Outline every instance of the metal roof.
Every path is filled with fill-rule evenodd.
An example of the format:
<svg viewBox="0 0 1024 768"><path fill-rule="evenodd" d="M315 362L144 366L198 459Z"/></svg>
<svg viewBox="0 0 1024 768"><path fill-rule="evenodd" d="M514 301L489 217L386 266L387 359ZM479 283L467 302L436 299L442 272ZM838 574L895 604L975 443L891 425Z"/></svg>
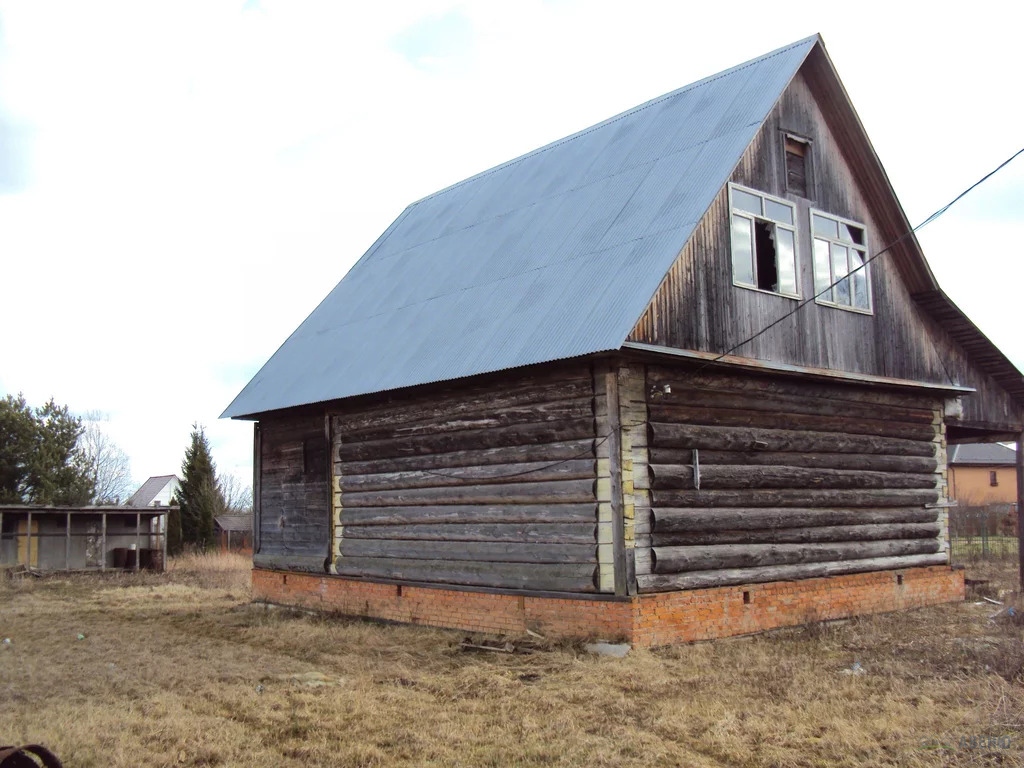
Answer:
<svg viewBox="0 0 1024 768"><path fill-rule="evenodd" d="M997 443L970 443L968 444L959 444L951 446L948 461L950 465L961 465L1016 466L1016 450Z"/></svg>
<svg viewBox="0 0 1024 768"><path fill-rule="evenodd" d="M819 37L813 36L668 94L420 200L408 207L261 369L224 412L223 417L251 416L267 411L456 378L620 348L683 246Z"/></svg>
<svg viewBox="0 0 1024 768"><path fill-rule="evenodd" d="M252 514L228 514L214 517L217 527L224 531L253 531L253 518Z"/></svg>
<svg viewBox="0 0 1024 768"><path fill-rule="evenodd" d="M130 498L125 502L126 506L137 507L144 507L149 506L160 492L172 481L180 484L180 479L174 474L165 476L155 476L148 478Z"/></svg>

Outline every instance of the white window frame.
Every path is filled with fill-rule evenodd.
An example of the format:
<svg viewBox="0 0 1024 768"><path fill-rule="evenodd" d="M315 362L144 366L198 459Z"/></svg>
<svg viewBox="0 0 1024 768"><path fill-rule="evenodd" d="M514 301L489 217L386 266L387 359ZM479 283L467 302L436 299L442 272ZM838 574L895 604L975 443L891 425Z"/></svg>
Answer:
<svg viewBox="0 0 1024 768"><path fill-rule="evenodd" d="M871 276L870 255L868 243L868 229L865 224L811 207L809 214L809 222L811 241L812 274L814 281L815 302L821 305L852 312L873 315L873 292ZM835 282L831 254L831 245L834 244L860 251L863 255L865 265L863 269L867 290L868 307L866 308L843 304L818 295L817 262L815 254L815 243L818 239L826 241L830 244L829 273L828 282L830 286ZM864 244L859 244L815 232L814 216L820 217L860 229L864 235ZM850 287L852 301L852 281Z"/></svg>
<svg viewBox="0 0 1024 768"><path fill-rule="evenodd" d="M729 214L728 219L730 250L729 268L732 273L732 282L735 287L790 299L799 300L802 296L801 275L799 253L799 234L798 219L799 211L797 205L791 201L754 189L729 182L728 187L728 204ZM796 293L767 290L756 286L756 253L752 253L752 267L754 271L755 285L737 281L733 263L733 231L732 220L735 215L754 221L758 219L789 231L793 234L794 250L794 264L796 287ZM792 212L793 224L786 224L763 214L764 206L762 201L762 216L743 210L733 208L733 190L738 190L765 200L769 200L789 208ZM778 249L776 249L776 260L778 260Z"/></svg>

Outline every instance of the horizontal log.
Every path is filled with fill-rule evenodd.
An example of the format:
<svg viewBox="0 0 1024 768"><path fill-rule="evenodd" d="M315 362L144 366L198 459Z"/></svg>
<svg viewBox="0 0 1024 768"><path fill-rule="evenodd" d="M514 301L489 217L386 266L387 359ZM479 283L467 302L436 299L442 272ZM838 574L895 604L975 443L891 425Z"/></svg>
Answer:
<svg viewBox="0 0 1024 768"><path fill-rule="evenodd" d="M857 525L895 523L934 523L938 517L937 510L918 507L866 508L658 508L649 510L653 533L692 531L701 532L739 530L760 530L771 528L815 527L837 525Z"/></svg>
<svg viewBox="0 0 1024 768"><path fill-rule="evenodd" d="M509 406L492 405L475 413L462 413L458 409L432 408L433 416L397 424L377 423L357 431L340 426L337 432L343 443L429 435L478 429L489 429L511 425L555 423L578 419L592 419L594 415L593 397L588 393L584 398Z"/></svg>
<svg viewBox="0 0 1024 768"><path fill-rule="evenodd" d="M940 547L939 540L930 539L891 540L855 542L782 543L760 544L726 544L662 547L655 547L652 551L653 572L658 573L673 573L755 567L798 563L833 562L848 560L937 553Z"/></svg>
<svg viewBox="0 0 1024 768"><path fill-rule="evenodd" d="M326 564L328 556L326 552L322 555L311 556L307 554L282 554L260 553L253 556L253 564L255 568L303 572L322 573L326 572Z"/></svg>
<svg viewBox="0 0 1024 768"><path fill-rule="evenodd" d="M706 465L700 463L700 489L812 489L816 488L839 489L927 489L936 487L937 476L933 474L898 473L785 466L772 466ZM652 489L693 489L695 473L693 466L653 464L648 467Z"/></svg>
<svg viewBox="0 0 1024 768"><path fill-rule="evenodd" d="M650 422L649 427L650 446L657 447L690 448L730 451L779 451L804 453L815 452L881 454L935 457L935 443L894 438L860 435L851 435L801 430L763 429L740 427L725 427L671 424Z"/></svg>
<svg viewBox="0 0 1024 768"><path fill-rule="evenodd" d="M816 398L903 407L931 409L940 405L942 399L932 393L904 392L857 384L813 382L768 375L724 374L707 371L699 373L689 372L683 369L660 366L648 366L647 377L651 392L662 388L665 383L672 387L695 388L750 393L757 395L790 395L802 398Z"/></svg>
<svg viewBox="0 0 1024 768"><path fill-rule="evenodd" d="M755 391L731 391L719 389L701 388L672 384L669 393L656 386L649 389L649 402L651 406L673 405L690 407L697 405L703 408L726 408L761 411L778 414L799 414L856 418L929 425L936 419L936 411L926 407L911 407L837 399L833 397L812 397L805 393L797 394L769 393L759 389Z"/></svg>
<svg viewBox="0 0 1024 768"><path fill-rule="evenodd" d="M452 541L417 541L343 538L340 551L344 557L366 557L456 561L550 564L573 563L597 563L597 544L482 542Z"/></svg>
<svg viewBox="0 0 1024 768"><path fill-rule="evenodd" d="M350 522L345 522L343 531L345 539L396 539L430 541L489 541L498 542L595 544L597 537L596 521L591 508L589 522L571 523L457 523L386 525L354 525Z"/></svg>
<svg viewBox="0 0 1024 768"><path fill-rule="evenodd" d="M589 368L581 367L574 371L565 370L540 377L530 377L473 387L460 386L413 397L396 397L379 404L347 407L332 415L332 425L337 431L352 434L382 426L388 427L417 421L456 417L499 409L593 396L593 383Z"/></svg>
<svg viewBox="0 0 1024 768"><path fill-rule="evenodd" d="M530 461L547 463L569 459L591 457L595 455L593 437L546 444L527 444L394 458L380 458L367 461L335 462L336 471L342 475L353 475L473 466L482 466L494 464L509 464Z"/></svg>
<svg viewBox="0 0 1024 768"><path fill-rule="evenodd" d="M337 451L337 458L343 461L363 460L443 453L473 449L481 449L507 446L557 442L594 437L594 419L575 419L570 421L551 424L531 424L402 438L393 438L363 442L342 443Z"/></svg>
<svg viewBox="0 0 1024 768"><path fill-rule="evenodd" d="M510 464L495 464L476 467L462 467L439 470L419 470L359 475L343 475L338 478L344 493L362 491L507 483L513 480L527 482L585 479L594 479L596 475L596 459L571 459L559 462L539 461Z"/></svg>
<svg viewBox="0 0 1024 768"><path fill-rule="evenodd" d="M337 574L344 576L377 578L499 588L576 592L596 592L596 566L576 564L549 565L457 562L442 560L424 560L360 557L344 557L336 561Z"/></svg>
<svg viewBox="0 0 1024 768"><path fill-rule="evenodd" d="M761 489L739 490L655 490L651 491L652 507L798 507L872 507L915 506L935 503L938 499L938 490L872 489Z"/></svg>
<svg viewBox="0 0 1024 768"><path fill-rule="evenodd" d="M649 408L649 420L663 423L793 430L804 430L887 437L926 441L932 440L937 435L937 427L930 424L915 424L871 418L784 413L775 413L752 409L706 408L699 401L694 406L651 404Z"/></svg>
<svg viewBox="0 0 1024 768"><path fill-rule="evenodd" d="M816 453L805 453L774 451L722 451L700 449L699 458L702 469L709 465L780 465L891 472L930 473L937 471L937 460L933 457L904 456L892 455L820 452ZM691 449L675 448L651 448L649 458L651 464L693 464L693 454Z"/></svg>
<svg viewBox="0 0 1024 768"><path fill-rule="evenodd" d="M825 577L850 573L904 569L948 564L948 556L944 553L876 558L825 563L810 563L672 574L651 574L638 577L638 588L644 592L706 588L777 581L788 581L809 578Z"/></svg>
<svg viewBox="0 0 1024 768"><path fill-rule="evenodd" d="M597 522L597 502L574 504L523 504L416 506L357 507L347 498L342 513L342 525L388 525L478 523L508 524L521 523L568 523Z"/></svg>
<svg viewBox="0 0 1024 768"><path fill-rule="evenodd" d="M941 526L936 522L920 523L896 523L784 528L772 528L764 530L739 530L683 531L656 533L650 535L653 545L658 547L709 544L785 543L859 541L901 539L933 538L940 534Z"/></svg>
<svg viewBox="0 0 1024 768"><path fill-rule="evenodd" d="M343 504L359 507L453 504L542 504L581 503L595 500L595 481L590 479L541 482L510 482L488 485L464 485L434 488L420 488L344 493Z"/></svg>

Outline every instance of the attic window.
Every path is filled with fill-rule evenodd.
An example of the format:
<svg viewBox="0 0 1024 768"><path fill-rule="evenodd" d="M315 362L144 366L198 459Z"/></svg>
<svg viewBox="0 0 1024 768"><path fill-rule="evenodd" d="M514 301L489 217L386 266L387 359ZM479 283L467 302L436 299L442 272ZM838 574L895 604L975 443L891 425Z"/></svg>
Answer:
<svg viewBox="0 0 1024 768"><path fill-rule="evenodd" d="M844 219L812 210L813 258L816 300L821 303L864 312L871 312L871 293L865 229L863 225Z"/></svg>
<svg viewBox="0 0 1024 768"><path fill-rule="evenodd" d="M809 182L810 145L807 140L786 134L784 139L786 178L786 191L804 197L809 197L808 191L811 186Z"/></svg>
<svg viewBox="0 0 1024 768"><path fill-rule="evenodd" d="M729 184L731 247L734 284L740 286L798 298L796 255L795 207L789 202L752 190Z"/></svg>

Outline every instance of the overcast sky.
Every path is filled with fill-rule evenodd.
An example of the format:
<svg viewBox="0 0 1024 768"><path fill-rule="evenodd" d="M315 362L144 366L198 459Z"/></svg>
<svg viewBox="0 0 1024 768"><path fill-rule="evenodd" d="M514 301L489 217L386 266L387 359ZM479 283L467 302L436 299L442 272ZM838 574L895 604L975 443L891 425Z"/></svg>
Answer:
<svg viewBox="0 0 1024 768"><path fill-rule="evenodd" d="M313 3L258 0L227 2L46 2L0 2L0 394L22 392L35 405L52 396L79 412L105 411L110 435L131 456L136 479L178 471L193 421L206 425L220 469L251 480L251 423L218 420L219 414L271 354L410 201L675 88L819 31L912 223L922 219L1024 144L1020 43L1024 3L975 4L956 17L940 3L812 4L795 9L768 3L594 2L577 1ZM1024 161L1023 157L920 235L926 254L946 291L1019 367L1024 361L1024 342L1017 330L1024 236Z"/></svg>

